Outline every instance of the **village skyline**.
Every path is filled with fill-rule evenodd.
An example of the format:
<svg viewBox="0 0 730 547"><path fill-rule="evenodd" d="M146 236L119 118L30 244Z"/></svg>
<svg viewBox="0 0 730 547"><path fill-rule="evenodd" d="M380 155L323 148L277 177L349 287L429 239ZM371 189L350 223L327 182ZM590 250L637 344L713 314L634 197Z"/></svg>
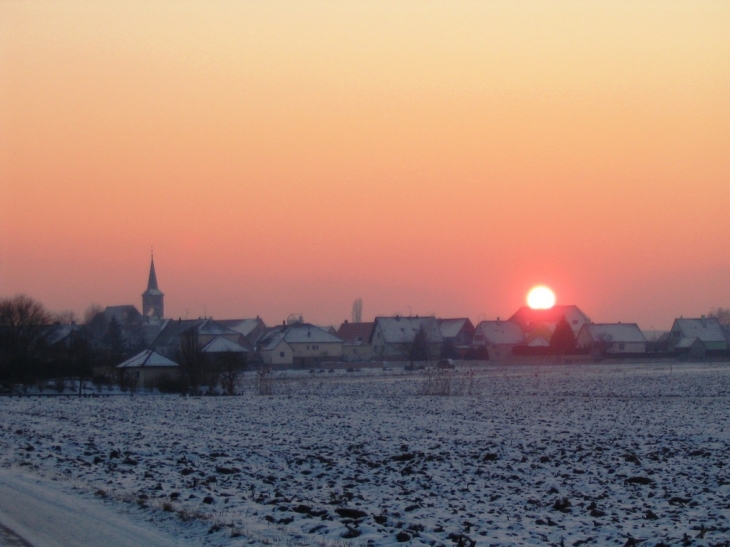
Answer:
<svg viewBox="0 0 730 547"><path fill-rule="evenodd" d="M82 324L89 319L90 312L97 313L106 309L119 309L133 307L140 317L153 317L156 321L181 319L188 320L203 319L226 320L256 318L271 326L296 322L304 322L322 327L331 327L336 329L344 323L371 322L380 317L433 317L437 319L462 318L473 320L475 325L483 321L504 321L517 314L523 309L549 310L554 307L561 308L576 308L582 313L586 311L577 303L560 301L552 289L543 284L530 287L521 303L517 303L514 309L506 314L489 317L482 313L475 317L457 313L449 315L440 314L436 312L416 313L411 306L407 306L405 312L399 310L389 313L365 313L363 297L354 298L348 310L342 314L342 319L327 322L317 321L304 311L291 311L280 317L269 317L254 310L250 313L235 313L223 316L213 314L204 306L201 314L191 313L187 307L183 316L167 313L169 301L160 287L157 277L157 266L151 253L146 288L135 301L111 303L92 302L79 311L69 308L48 311L58 322ZM591 323L603 324L612 323L637 324L642 331L649 333L669 332L669 328L656 327L655 325L642 325L628 317L624 317L617 320L607 320L603 318L590 319L589 314L584 318ZM687 317L721 316L721 321L725 321L728 307L717 306L696 315L680 314L672 318L669 323L670 328L676 319ZM37 300L41 305L45 306L44 302ZM181 309L179 305L171 309Z"/></svg>

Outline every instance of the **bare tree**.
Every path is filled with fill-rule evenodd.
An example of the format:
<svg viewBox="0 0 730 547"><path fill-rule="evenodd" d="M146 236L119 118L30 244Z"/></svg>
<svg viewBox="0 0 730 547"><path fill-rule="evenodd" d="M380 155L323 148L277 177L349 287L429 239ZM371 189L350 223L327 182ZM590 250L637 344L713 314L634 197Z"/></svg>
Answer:
<svg viewBox="0 0 730 547"><path fill-rule="evenodd" d="M351 317L353 323L358 323L362 322L362 298L359 297L353 301Z"/></svg>
<svg viewBox="0 0 730 547"><path fill-rule="evenodd" d="M241 353L229 352L225 352L216 356L216 370L219 374L222 387L226 394L230 395L234 395L237 387L238 381L246 366L245 356Z"/></svg>
<svg viewBox="0 0 730 547"><path fill-rule="evenodd" d="M95 303L86 308L84 312L83 319L83 323L88 326L97 316L98 314L103 313L103 309L101 305Z"/></svg>
<svg viewBox="0 0 730 547"><path fill-rule="evenodd" d="M181 337L180 342L180 367L192 392L197 393L204 380L206 369L206 364L205 359L196 329L192 327L185 332Z"/></svg>
<svg viewBox="0 0 730 547"><path fill-rule="evenodd" d="M98 304L91 304L84 312L83 319L83 323L90 339L94 345L97 345L107 333L109 323L103 313L103 308Z"/></svg>
<svg viewBox="0 0 730 547"><path fill-rule="evenodd" d="M721 325L726 326L730 326L730 308L726 308L718 307L719 308L714 308L709 312L707 316L711 318L717 318Z"/></svg>
<svg viewBox="0 0 730 547"><path fill-rule="evenodd" d="M52 316L41 303L24 294L19 294L13 297L0 300L0 381L6 384L14 382L27 382L38 372L34 370L38 364L38 356L41 349L49 332L47 327L52 323Z"/></svg>
<svg viewBox="0 0 730 547"><path fill-rule="evenodd" d="M71 310L61 310L63 311L53 314L52 319L54 323L62 325L74 325L78 323L78 318L75 312Z"/></svg>

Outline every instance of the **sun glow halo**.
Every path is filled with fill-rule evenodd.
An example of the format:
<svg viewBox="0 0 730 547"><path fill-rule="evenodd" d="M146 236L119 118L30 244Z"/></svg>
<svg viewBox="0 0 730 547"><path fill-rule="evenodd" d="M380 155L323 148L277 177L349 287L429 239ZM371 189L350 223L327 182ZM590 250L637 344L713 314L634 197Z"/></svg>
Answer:
<svg viewBox="0 0 730 547"><path fill-rule="evenodd" d="M551 308L555 305L556 299L554 292L546 286L536 286L530 290L527 296L527 303L530 308L535 309L547 309Z"/></svg>

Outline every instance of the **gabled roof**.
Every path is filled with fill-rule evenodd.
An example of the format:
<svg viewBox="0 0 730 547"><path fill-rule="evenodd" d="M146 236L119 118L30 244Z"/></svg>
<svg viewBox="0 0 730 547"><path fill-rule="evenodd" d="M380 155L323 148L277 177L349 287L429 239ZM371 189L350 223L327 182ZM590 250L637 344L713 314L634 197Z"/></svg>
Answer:
<svg viewBox="0 0 730 547"><path fill-rule="evenodd" d="M703 342L727 342L726 338L721 325L717 318L711 318L703 317L701 318L689 319L680 318L675 320L672 331L675 331L674 325L678 328L683 338L698 338Z"/></svg>
<svg viewBox="0 0 730 547"><path fill-rule="evenodd" d="M240 333L218 322L211 319L206 319L194 326L199 335L207 335L222 336L224 335L237 337Z"/></svg>
<svg viewBox="0 0 730 547"><path fill-rule="evenodd" d="M204 353L248 353L247 349L234 342L233 342L228 339L221 336L218 336L214 338L203 347L201 351Z"/></svg>
<svg viewBox="0 0 730 547"><path fill-rule="evenodd" d="M375 322L367 322L353 323L346 321L339 327L337 334L338 337L348 344L366 344L370 342Z"/></svg>
<svg viewBox="0 0 730 547"><path fill-rule="evenodd" d="M550 345L548 340L542 336L538 335L529 341L527 345L530 347L549 347L549 344Z"/></svg>
<svg viewBox="0 0 730 547"><path fill-rule="evenodd" d="M420 317L404 317L396 316L394 317L375 317L375 330L379 329L382 334L384 342L390 344L408 344L413 342L417 333L422 329L425 331L428 343L442 343L443 339L436 320L434 316Z"/></svg>
<svg viewBox="0 0 730 547"><path fill-rule="evenodd" d="M481 333L484 337L486 344L491 345L518 345L526 343L525 335L519 324L511 321L498 321L483 321L478 324L476 328L477 332Z"/></svg>
<svg viewBox="0 0 730 547"><path fill-rule="evenodd" d="M306 323L295 323L287 326L284 335L285 341L289 343L306 343L310 342L321 343L342 343L343 341L335 335L331 334L316 326Z"/></svg>
<svg viewBox="0 0 730 547"><path fill-rule="evenodd" d="M171 360L151 350L146 350L116 366L116 368L139 368L143 367L147 368L152 367L178 367L178 364Z"/></svg>
<svg viewBox="0 0 730 547"><path fill-rule="evenodd" d="M686 349L696 345L699 347L704 347L704 343L697 337L682 337L679 341L674 347L676 349Z"/></svg>
<svg viewBox="0 0 730 547"><path fill-rule="evenodd" d="M473 325L468 318L450 318L448 319L438 319L437 321L441 335L444 339L451 338L456 338L463 329L466 328L470 331L474 329Z"/></svg>
<svg viewBox="0 0 730 547"><path fill-rule="evenodd" d="M55 325L47 327L47 334L45 339L46 343L52 346L59 343L72 335L72 334L81 330L80 326L74 324L70 325Z"/></svg>
<svg viewBox="0 0 730 547"><path fill-rule="evenodd" d="M274 349L282 340L288 343L343 343L343 340L333 335L326 332L320 328L308 323L296 323L274 327L268 330L260 340L261 349L265 351Z"/></svg>
<svg viewBox="0 0 730 547"><path fill-rule="evenodd" d="M645 343L646 339L636 323L615 323L595 324L586 324L582 327L588 334L593 342L640 343Z"/></svg>
<svg viewBox="0 0 730 547"><path fill-rule="evenodd" d="M258 317L254 318L221 320L217 321L217 322L245 336L247 336L258 327L266 328L263 320Z"/></svg>
<svg viewBox="0 0 730 547"><path fill-rule="evenodd" d="M556 305L548 309L533 309L527 306L521 307L509 320L520 324L524 328L534 325L549 323L556 324L564 317L578 316L585 323L591 322L588 316L584 313L575 305Z"/></svg>
<svg viewBox="0 0 730 547"><path fill-rule="evenodd" d="M233 336L238 337L239 333L213 320L209 319L180 320L166 320L160 333L151 345L158 347L164 346L169 347L179 345L181 336L187 331L191 329L196 329L198 335L209 336Z"/></svg>

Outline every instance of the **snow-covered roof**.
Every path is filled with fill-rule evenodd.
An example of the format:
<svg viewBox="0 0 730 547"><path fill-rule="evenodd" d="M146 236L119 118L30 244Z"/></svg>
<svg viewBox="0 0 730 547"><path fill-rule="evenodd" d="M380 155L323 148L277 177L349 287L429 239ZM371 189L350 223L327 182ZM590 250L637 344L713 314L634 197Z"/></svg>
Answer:
<svg viewBox="0 0 730 547"><path fill-rule="evenodd" d="M288 343L307 343L311 342L320 343L342 343L342 340L336 336L327 332L321 328L307 323L294 323L289 325L284 334L284 340Z"/></svg>
<svg viewBox="0 0 730 547"><path fill-rule="evenodd" d="M385 343L394 344L412 343L417 333L423 328L426 334L427 341L430 343L442 343L443 339L436 320L434 316L422 317L377 317L375 320L375 330L380 329L383 339Z"/></svg>
<svg viewBox="0 0 730 547"><path fill-rule="evenodd" d="M233 335L238 336L238 332L211 319L207 319L196 326L197 332L200 335L214 335L218 336L225 335Z"/></svg>
<svg viewBox="0 0 730 547"><path fill-rule="evenodd" d="M456 338L464 327L471 324L470 320L467 318L450 318L448 319L439 319L437 320L440 332L444 339L451 338Z"/></svg>
<svg viewBox="0 0 730 547"><path fill-rule="evenodd" d="M254 329L263 324L263 321L257 317L255 318L241 319L221 320L217 322L247 337Z"/></svg>
<svg viewBox="0 0 730 547"><path fill-rule="evenodd" d="M166 346L171 347L178 346L181 338L185 333L191 329L195 329L198 335L207 336L229 336L238 338L239 334L238 332L221 324L216 321L209 319L179 320L173 320L165 321L159 334L152 344L153 346L158 347Z"/></svg>
<svg viewBox="0 0 730 547"><path fill-rule="evenodd" d="M639 343L646 342L646 339L636 323L615 323L597 324L593 323L584 325L583 328L588 334L593 342L599 342L601 341L623 343Z"/></svg>
<svg viewBox="0 0 730 547"><path fill-rule="evenodd" d="M218 336L214 338L203 347L201 351L204 353L248 353L247 349L234 342L233 342L228 339L221 336Z"/></svg>
<svg viewBox="0 0 730 547"><path fill-rule="evenodd" d="M581 324L590 323L590 318L575 305L556 305L548 309L535 309L525 306L521 307L509 320L517 323L521 325L523 329L530 330L537 326L555 324L564 318L570 323L574 331L579 330ZM573 321L577 321L574 325Z"/></svg>
<svg viewBox="0 0 730 547"><path fill-rule="evenodd" d="M498 321L482 321L477 325L476 330L483 335L486 343L490 345L517 345L526 343L524 332L518 323L510 321Z"/></svg>
<svg viewBox="0 0 730 547"><path fill-rule="evenodd" d="M80 330L80 327L74 324L75 325L55 325L48 328L48 334L46 338L46 343L53 345L58 343L70 336L74 332Z"/></svg>
<svg viewBox="0 0 730 547"><path fill-rule="evenodd" d="M151 350L145 350L120 364L115 368L129 368L152 367L178 367L178 364L171 360Z"/></svg>
<svg viewBox="0 0 730 547"><path fill-rule="evenodd" d="M717 318L709 318L703 317L701 318L683 318L675 319L675 324L679 329L683 338L698 338L704 342L725 342L727 341L720 323Z"/></svg>
<svg viewBox="0 0 730 547"><path fill-rule="evenodd" d="M676 349L686 349L691 347L697 343L704 345L702 341L697 337L682 337L679 341L674 347Z"/></svg>
<svg viewBox="0 0 730 547"><path fill-rule="evenodd" d="M326 332L318 327L308 323L297 323L270 328L267 332L260 340L261 349L265 351L274 349L282 340L288 343L343 343L343 340L333 335Z"/></svg>
<svg viewBox="0 0 730 547"><path fill-rule="evenodd" d="M530 340L527 345L530 347L547 347L550 345L548 340L542 336L537 336Z"/></svg>

